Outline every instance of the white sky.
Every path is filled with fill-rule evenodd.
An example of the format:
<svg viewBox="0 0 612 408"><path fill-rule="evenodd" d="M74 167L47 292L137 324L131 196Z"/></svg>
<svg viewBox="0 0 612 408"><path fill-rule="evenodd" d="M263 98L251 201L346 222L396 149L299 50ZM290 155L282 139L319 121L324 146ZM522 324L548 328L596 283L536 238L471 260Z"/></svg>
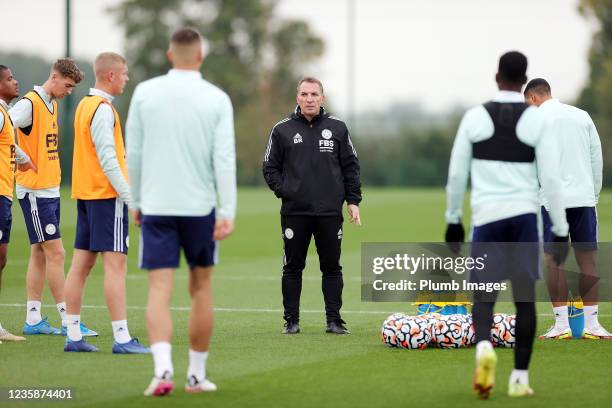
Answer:
<svg viewBox="0 0 612 408"><path fill-rule="evenodd" d="M582 87L588 75L587 54L595 25L577 13L577 0L282 0L277 9L281 17L306 19L326 43L326 52L322 59L304 72L318 76L323 80L327 95L342 115L347 107L347 45L348 41L347 6L350 1L356 2L355 71L355 106L358 111L378 109L404 101L419 101L431 110L442 111L458 104L468 105L480 103L490 98L495 89L493 78L499 55L510 49L520 50L529 57L529 77L541 76L550 80L555 96L570 102ZM3 13L3 34L0 38L0 50L40 54L49 59L62 55L64 47L64 0L0 0ZM104 10L119 0L73 0L73 55L92 59L99 51L113 50L122 51L122 33ZM25 31L22 26L24 22L38 31Z"/></svg>

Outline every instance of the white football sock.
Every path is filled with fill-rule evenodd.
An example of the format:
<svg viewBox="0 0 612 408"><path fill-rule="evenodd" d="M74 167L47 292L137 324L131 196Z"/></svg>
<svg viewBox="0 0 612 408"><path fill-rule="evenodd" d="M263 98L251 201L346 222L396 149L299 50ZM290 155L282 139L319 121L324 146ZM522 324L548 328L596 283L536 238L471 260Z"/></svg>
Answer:
<svg viewBox="0 0 612 408"><path fill-rule="evenodd" d="M490 350L493 349L492 343L490 341L486 340L481 340L483 341L478 342L476 346L476 359L480 358L481 354L486 350Z"/></svg>
<svg viewBox="0 0 612 408"><path fill-rule="evenodd" d="M174 375L171 354L172 345L168 342L156 342L151 345L151 351L153 355L154 363L154 373L157 378L162 378L165 372L168 371L172 377Z"/></svg>
<svg viewBox="0 0 612 408"><path fill-rule="evenodd" d="M514 369L511 373L510 379L510 383L518 383L527 385L529 384L528 371L529 370L522 370Z"/></svg>
<svg viewBox="0 0 612 408"><path fill-rule="evenodd" d="M569 327L568 310L567 306L563 305L565 306L553 307L553 311L555 319L555 326L560 329L565 329Z"/></svg>
<svg viewBox="0 0 612 408"><path fill-rule="evenodd" d="M57 303L56 306L57 309L59 314L62 321L62 325L67 325L67 316L66 307L66 303L65 301L63 302Z"/></svg>
<svg viewBox="0 0 612 408"><path fill-rule="evenodd" d="M0 322L0 330L4 329L3 328Z"/></svg>
<svg viewBox="0 0 612 408"><path fill-rule="evenodd" d="M114 339L117 343L123 344L129 342L131 339L128 328L127 320L121 320L119 321L112 321L112 327L113 331Z"/></svg>
<svg viewBox="0 0 612 408"><path fill-rule="evenodd" d="M72 341L80 341L82 338L82 334L80 328L80 315L66 315L67 337Z"/></svg>
<svg viewBox="0 0 612 408"><path fill-rule="evenodd" d="M598 316L598 305L586 306L585 304L584 309L585 323L585 327L589 329L594 329L598 327L599 327Z"/></svg>
<svg viewBox="0 0 612 408"><path fill-rule="evenodd" d="M189 349L189 365L187 375L187 379L191 378L191 376L195 376L198 382L202 382L205 378L206 370L206 363L208 355L208 352L199 352Z"/></svg>
<svg viewBox="0 0 612 408"><path fill-rule="evenodd" d="M29 301L28 299L26 306L27 315L26 316L26 323L29 325L34 325L38 323L42 320L41 313L41 308L42 304L41 301Z"/></svg>

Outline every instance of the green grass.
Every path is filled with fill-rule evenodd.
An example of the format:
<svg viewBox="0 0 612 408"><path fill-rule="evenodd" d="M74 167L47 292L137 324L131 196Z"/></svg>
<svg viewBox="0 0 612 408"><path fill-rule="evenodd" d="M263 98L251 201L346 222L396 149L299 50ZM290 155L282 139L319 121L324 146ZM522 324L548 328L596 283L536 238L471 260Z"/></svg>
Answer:
<svg viewBox="0 0 612 408"><path fill-rule="evenodd" d="M460 407L478 404L470 391L474 354L472 349L408 351L387 349L379 340L380 325L389 312L414 310L409 304L365 303L360 301L360 243L376 241L440 241L443 231L444 194L442 190L374 189L366 188L361 210L364 227L345 226L343 249L345 283L343 312L353 334L342 337L325 335L322 294L316 254L312 247L304 275L302 302L302 334L290 337L282 335L280 282L282 246L277 202L270 191L259 189L240 189L236 233L221 246L221 262L214 276L215 329L207 371L219 387L219 392L205 395L187 395L181 389L187 365L187 310L190 303L187 293L187 271L184 266L178 271L173 303L174 332L173 353L178 390L167 398L152 400L140 396L152 376L152 359L148 356L115 356L110 353L112 333L102 291L102 271L98 264L87 283L84 304L92 306L81 311L83 320L101 336L91 341L102 349L98 354L64 354L62 337L30 336L26 343L0 344L0 387L73 387L76 399L66 406L122 407L131 406L284 407L381 407L418 405ZM534 399L515 401L505 396L507 378L512 367L512 350L500 350L498 384L489 406L608 406L612 397L609 385L612 350L610 342L583 341L536 342L529 379L537 394ZM0 311L0 322L14 332L20 332L25 313L24 306L5 306L25 303L25 272L29 251L21 210L16 203L8 266L4 272ZM128 283L128 316L131 333L146 342L144 308L147 290L146 273L137 269L138 230L132 227ZM65 199L62 210L62 231L69 261L75 226L75 203ZM600 237L603 242L612 240L612 193L605 193L599 207ZM46 290L44 311L55 325L59 324L52 297ZM541 302L538 332L552 322L549 305ZM612 324L612 305L602 304L601 321L610 328ZM511 311L509 305L499 305L502 310ZM12 405L2 400L2 407Z"/></svg>

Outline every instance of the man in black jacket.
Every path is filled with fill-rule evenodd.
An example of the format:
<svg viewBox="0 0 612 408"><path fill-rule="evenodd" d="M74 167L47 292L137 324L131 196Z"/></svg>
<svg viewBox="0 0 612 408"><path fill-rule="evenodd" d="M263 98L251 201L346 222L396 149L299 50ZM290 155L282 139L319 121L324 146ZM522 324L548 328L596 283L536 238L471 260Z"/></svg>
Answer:
<svg viewBox="0 0 612 408"><path fill-rule="evenodd" d="M324 99L323 87L320 81L307 76L298 83L296 100L298 105L291 116L277 123L272 129L263 162L263 174L268 185L282 201L281 214L281 223L284 246L284 260L282 286L285 325L284 334L299 334L299 305L302 283L302 274L311 238L314 236L322 274L322 288L325 304L328 333L349 334L340 315L342 300L343 279L340 261L342 230L342 206L346 200L350 222L361 226L359 206L361 199L361 188L358 159L345 123L325 112L322 106Z"/></svg>

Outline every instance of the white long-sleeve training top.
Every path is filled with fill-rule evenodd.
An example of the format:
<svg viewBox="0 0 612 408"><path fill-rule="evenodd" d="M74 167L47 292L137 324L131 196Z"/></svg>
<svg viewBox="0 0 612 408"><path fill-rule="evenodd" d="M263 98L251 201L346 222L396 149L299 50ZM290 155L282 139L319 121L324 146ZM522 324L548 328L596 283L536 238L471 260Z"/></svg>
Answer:
<svg viewBox="0 0 612 408"><path fill-rule="evenodd" d="M114 138L114 133L115 119L113 110L109 105L102 103L96 111L92 119L90 127L93 142L99 162L104 173L122 201L129 205L131 204L130 187L120 168ZM105 98L110 104L114 100L113 96L99 89L94 88L90 88L89 95L95 95Z"/></svg>
<svg viewBox="0 0 612 408"><path fill-rule="evenodd" d="M545 188L549 202L554 203L551 207L552 231L559 236L566 236L569 232L562 201L561 181L557 147L550 135L542 131L542 120L536 107L530 107L525 110L516 124L516 134L519 140L535 149L535 160L531 162L515 162L475 159L472 154L472 144L491 138L495 131L495 126L489 114L483 105L479 105L466 112L459 127L452 149L447 186L447 201L446 222L451 223L458 223L462 214L463 200L469 176L471 176L471 191L472 225L477 226L528 213L538 213L540 204L539 199L540 182ZM524 96L519 92L501 91L493 98L493 102L508 103L524 103Z"/></svg>
<svg viewBox="0 0 612 408"><path fill-rule="evenodd" d="M549 99L540 105L538 110L543 119L543 126L544 132L548 133L558 146L561 166L561 177L563 193L564 208L587 207L594 207L597 203L602 187L603 159L600 139L593 120L586 111L560 102L556 99ZM543 188L541 194L542 204L549 208L549 204Z"/></svg>
<svg viewBox="0 0 612 408"><path fill-rule="evenodd" d="M141 210L144 215L181 216L206 216L214 207L218 218L235 219L237 197L236 180L236 161L233 114L233 110L229 96L224 92L204 79L199 71L172 69L167 74L153 78L139 84L133 94L126 123L127 160L132 194L132 207Z"/></svg>

